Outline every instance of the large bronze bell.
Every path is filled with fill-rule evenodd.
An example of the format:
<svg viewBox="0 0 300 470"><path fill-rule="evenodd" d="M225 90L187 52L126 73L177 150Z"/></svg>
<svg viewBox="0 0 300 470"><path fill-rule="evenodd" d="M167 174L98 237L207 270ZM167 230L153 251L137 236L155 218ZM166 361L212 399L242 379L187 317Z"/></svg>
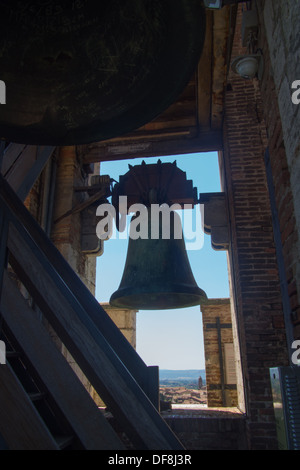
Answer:
<svg viewBox="0 0 300 470"><path fill-rule="evenodd" d="M204 42L205 28L205 11L200 0L24 0L1 0L0 5L0 80L6 84L6 104L0 105L0 138L12 142L37 145L66 145L85 144L115 137L134 130L152 120L175 101L190 79L198 63Z"/></svg>
<svg viewBox="0 0 300 470"><path fill-rule="evenodd" d="M180 216L175 212L171 212L170 238L164 238L162 217L157 221L151 220L151 212L148 208L147 218L148 226L148 238L139 238L133 239L131 231L129 242L126 262L120 285L117 291L113 293L110 299L110 304L115 307L142 310L171 309L187 307L198 305L207 298L205 292L197 286L189 263L182 232ZM151 227L153 223L159 224L158 231L159 235L157 239L151 238ZM133 216L131 223L135 220Z"/></svg>

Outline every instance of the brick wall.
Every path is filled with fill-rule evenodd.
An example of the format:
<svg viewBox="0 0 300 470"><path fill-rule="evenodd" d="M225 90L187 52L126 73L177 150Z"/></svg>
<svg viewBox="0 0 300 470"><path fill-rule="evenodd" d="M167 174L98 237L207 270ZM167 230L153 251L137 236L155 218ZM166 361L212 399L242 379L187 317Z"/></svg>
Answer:
<svg viewBox="0 0 300 470"><path fill-rule="evenodd" d="M240 413L231 411L227 413L223 410L201 410L183 411L173 410L171 413L163 411L162 415L168 425L181 441L186 450L247 450L247 442L245 428L245 417Z"/></svg>
<svg viewBox="0 0 300 470"><path fill-rule="evenodd" d="M299 135L300 123L300 105L293 104L291 98L291 85L293 81L300 78L300 50L299 29L300 15L299 2L289 1L284 2L267 0L258 2L258 15L260 23L259 46L263 50L264 66L264 72L260 85L263 103L264 117L266 124L269 140L269 149L276 203L279 221L287 287L290 300L290 308L294 325L294 339L300 339L300 250L299 242L300 224L300 143Z"/></svg>
<svg viewBox="0 0 300 470"><path fill-rule="evenodd" d="M224 112L224 148L222 165L224 190L227 197L230 223L231 239L229 250L232 295L235 312L236 329L239 339L241 359L242 377L245 393L245 410L247 414L247 430L250 449L272 449L277 447L276 433L269 374L269 368L275 365L287 365L286 338L278 270L272 224L270 202L267 184L264 157L268 144L258 80L244 80L229 70ZM235 57L246 52L241 43L241 7L240 5L237 20L231 60Z"/></svg>

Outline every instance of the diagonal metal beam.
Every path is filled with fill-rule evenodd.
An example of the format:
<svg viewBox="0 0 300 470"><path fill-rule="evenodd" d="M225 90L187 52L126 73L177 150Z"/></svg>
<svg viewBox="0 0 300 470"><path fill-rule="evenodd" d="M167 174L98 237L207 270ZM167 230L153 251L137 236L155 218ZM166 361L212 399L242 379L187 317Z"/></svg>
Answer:
<svg viewBox="0 0 300 470"><path fill-rule="evenodd" d="M37 147L37 156L36 160L31 167L24 177L23 181L19 187L16 191L17 194L22 201L24 201L29 193L34 184L40 175L52 154L56 146L46 146L44 147Z"/></svg>
<svg viewBox="0 0 300 470"><path fill-rule="evenodd" d="M1 173L20 198L20 199L24 201L50 158L55 148L54 146L43 146L25 145L10 143L5 150L3 156L3 161L1 167Z"/></svg>
<svg viewBox="0 0 300 470"><path fill-rule="evenodd" d="M3 159L4 152L5 146L5 141L1 141L0 144L0 171L1 171Z"/></svg>

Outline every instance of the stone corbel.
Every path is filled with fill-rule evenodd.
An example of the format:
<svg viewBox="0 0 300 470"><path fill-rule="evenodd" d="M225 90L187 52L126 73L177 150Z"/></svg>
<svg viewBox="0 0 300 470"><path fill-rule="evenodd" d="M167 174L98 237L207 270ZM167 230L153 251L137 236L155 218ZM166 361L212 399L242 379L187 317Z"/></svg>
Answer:
<svg viewBox="0 0 300 470"><path fill-rule="evenodd" d="M229 245L229 227L227 207L226 206L225 193L220 192L218 193L204 193L200 194L199 203L204 205L203 223L204 227L204 233L210 235L211 235L211 245L216 251L227 250Z"/></svg>

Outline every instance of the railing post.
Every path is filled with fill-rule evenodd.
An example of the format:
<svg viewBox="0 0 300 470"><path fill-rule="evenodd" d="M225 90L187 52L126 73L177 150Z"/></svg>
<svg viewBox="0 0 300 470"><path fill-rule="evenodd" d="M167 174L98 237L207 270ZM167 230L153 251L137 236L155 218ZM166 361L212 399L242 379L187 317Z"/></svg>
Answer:
<svg viewBox="0 0 300 470"><path fill-rule="evenodd" d="M160 409L159 387L159 367L157 366L149 366L147 367L148 379L148 388L147 392L148 397L158 411L159 413Z"/></svg>

